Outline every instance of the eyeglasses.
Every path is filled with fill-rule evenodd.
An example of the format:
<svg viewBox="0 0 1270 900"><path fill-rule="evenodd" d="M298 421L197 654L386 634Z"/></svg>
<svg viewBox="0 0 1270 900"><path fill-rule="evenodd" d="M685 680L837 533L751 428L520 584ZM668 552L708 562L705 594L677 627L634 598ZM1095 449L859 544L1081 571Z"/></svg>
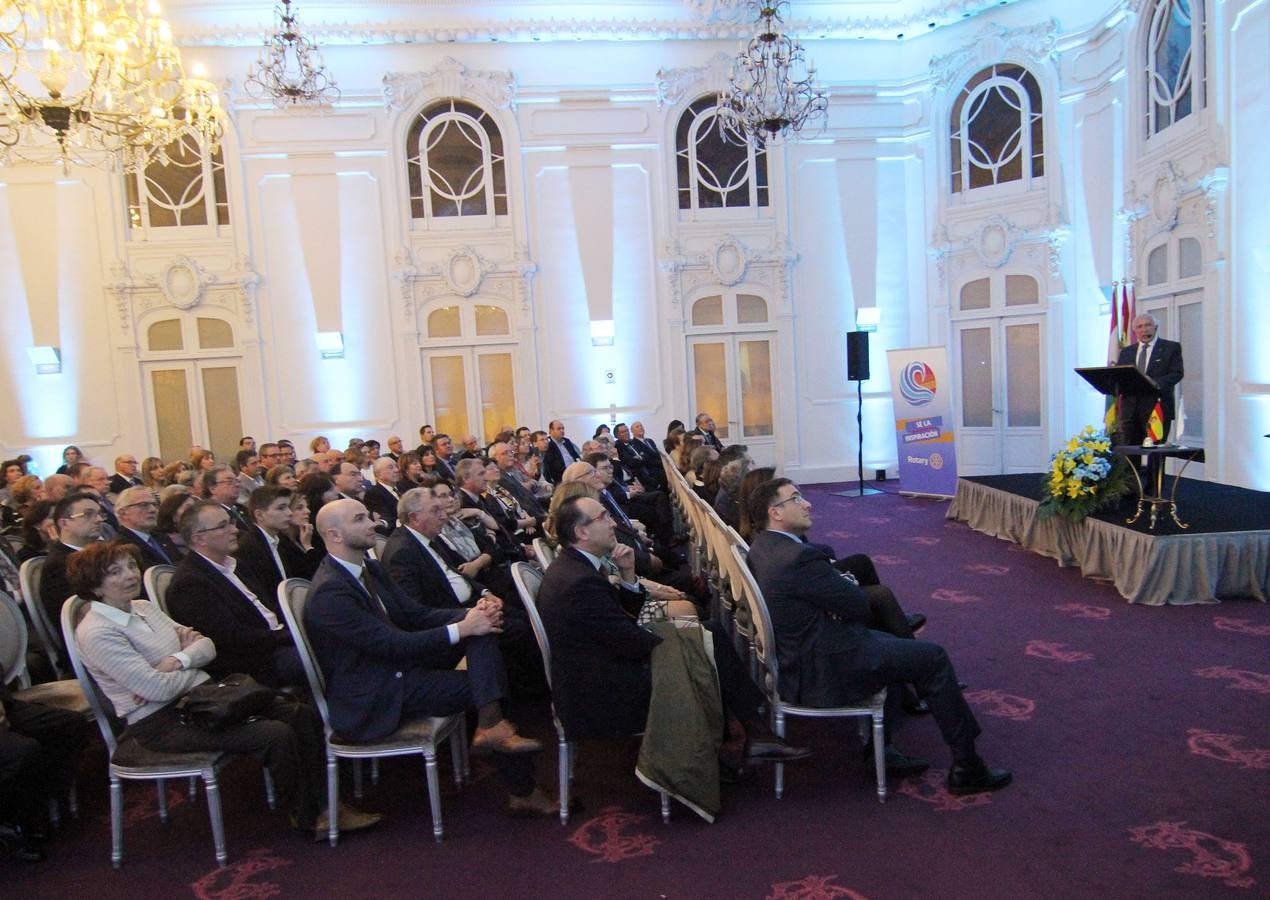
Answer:
<svg viewBox="0 0 1270 900"><path fill-rule="evenodd" d="M102 519L102 512L98 509L89 509L66 516L67 519L77 519L82 518L86 520Z"/></svg>
<svg viewBox="0 0 1270 900"><path fill-rule="evenodd" d="M219 478L213 483L218 486L230 485L231 484L236 484L238 480L234 477L226 479L227 478Z"/></svg>
<svg viewBox="0 0 1270 900"><path fill-rule="evenodd" d="M194 533L199 534L211 532L224 531L232 526L232 521L228 518L216 525L196 530Z"/></svg>
<svg viewBox="0 0 1270 900"><path fill-rule="evenodd" d="M612 521L612 516L607 510L595 516L584 520L583 526L588 526L596 522L605 520Z"/></svg>
<svg viewBox="0 0 1270 900"><path fill-rule="evenodd" d="M118 508L119 510L123 510L135 508L150 508L157 509L159 505L156 501L139 501Z"/></svg>
<svg viewBox="0 0 1270 900"><path fill-rule="evenodd" d="M792 501L799 505L809 505L809 502L800 493L796 492L795 493L781 501L771 504L771 508L776 508Z"/></svg>

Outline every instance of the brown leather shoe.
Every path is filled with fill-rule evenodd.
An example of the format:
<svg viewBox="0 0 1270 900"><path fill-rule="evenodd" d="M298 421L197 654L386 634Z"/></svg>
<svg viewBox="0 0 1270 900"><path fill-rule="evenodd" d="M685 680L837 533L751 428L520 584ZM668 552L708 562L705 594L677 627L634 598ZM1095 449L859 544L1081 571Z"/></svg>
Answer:
<svg viewBox="0 0 1270 900"><path fill-rule="evenodd" d="M383 818L383 814L366 812L340 801L338 815L338 828L341 834L366 829L378 823ZM316 844L329 838L329 817L327 811L323 811L319 815L313 830L313 839Z"/></svg>
<svg viewBox="0 0 1270 900"><path fill-rule="evenodd" d="M508 799L508 814L515 818L528 818L553 817L559 814L559 803L541 787L536 787L530 794L523 796L510 795Z"/></svg>
<svg viewBox="0 0 1270 900"><path fill-rule="evenodd" d="M477 753L501 752L514 754L539 752L542 748L541 742L518 735L515 726L504 718L491 728L477 728L472 739L472 750Z"/></svg>

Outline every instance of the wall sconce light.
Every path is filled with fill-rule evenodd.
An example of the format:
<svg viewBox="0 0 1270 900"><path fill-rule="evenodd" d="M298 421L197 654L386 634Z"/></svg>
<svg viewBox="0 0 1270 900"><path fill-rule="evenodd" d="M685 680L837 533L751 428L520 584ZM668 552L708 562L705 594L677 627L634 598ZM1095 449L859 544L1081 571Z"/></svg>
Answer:
<svg viewBox="0 0 1270 900"><path fill-rule="evenodd" d="M28 348L28 354L36 369L36 374L60 374L62 370L60 348L51 346L34 346Z"/></svg>
<svg viewBox="0 0 1270 900"><path fill-rule="evenodd" d="M861 307L856 310L856 330L866 332L877 332L880 321L880 308L876 307Z"/></svg>
<svg viewBox="0 0 1270 900"><path fill-rule="evenodd" d="M320 359L343 359L345 355L342 333L338 332L316 332L316 339Z"/></svg>
<svg viewBox="0 0 1270 900"><path fill-rule="evenodd" d="M604 346L613 346L615 337L614 320L592 320L590 324L591 345L597 347Z"/></svg>

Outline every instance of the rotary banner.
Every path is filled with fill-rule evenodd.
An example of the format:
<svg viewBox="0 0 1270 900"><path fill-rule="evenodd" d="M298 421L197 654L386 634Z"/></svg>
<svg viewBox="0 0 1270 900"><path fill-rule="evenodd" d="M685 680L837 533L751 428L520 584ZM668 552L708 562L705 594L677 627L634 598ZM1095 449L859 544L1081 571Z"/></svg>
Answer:
<svg viewBox="0 0 1270 900"><path fill-rule="evenodd" d="M951 380L946 347L929 347L892 350L887 351L892 390L897 439L901 493L951 497L955 494L957 475L950 389Z"/></svg>

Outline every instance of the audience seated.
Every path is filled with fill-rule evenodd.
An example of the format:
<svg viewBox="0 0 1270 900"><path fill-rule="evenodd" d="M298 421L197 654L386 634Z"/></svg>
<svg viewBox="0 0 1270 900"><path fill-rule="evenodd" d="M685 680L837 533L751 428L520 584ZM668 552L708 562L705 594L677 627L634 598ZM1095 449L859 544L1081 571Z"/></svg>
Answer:
<svg viewBox="0 0 1270 900"><path fill-rule="evenodd" d="M328 820L322 809L324 802L325 751L320 724L311 706L280 696L269 709L245 722L215 732L183 721L176 702L192 688L210 679L204 667L216 661L218 649L211 639L165 615L155 604L138 598L141 578L133 546L116 543L95 545L90 552L76 555L70 575L75 593L93 601L75 630L83 662L127 726L120 743L130 740L153 752L172 753L218 750L253 755L266 765L280 794L290 802L291 826L322 841L328 833ZM352 831L375 824L380 817L341 806L338 812L340 830ZM228 533L233 533L223 510L216 510Z"/></svg>
<svg viewBox="0 0 1270 900"><path fill-rule="evenodd" d="M72 593L67 576L67 561L70 556L100 539L103 525L100 502L95 495L79 492L67 495L56 506L53 514L57 540L51 544L42 570L40 601L50 622L58 622L63 604ZM52 638L61 644L61 635L58 631Z"/></svg>
<svg viewBox="0 0 1270 900"><path fill-rule="evenodd" d="M292 538L289 533L293 518L292 502L295 494L289 489L278 486L266 486L254 490L248 500L248 512L254 525L241 535L235 553L237 575L261 598L275 598L278 585L285 579L294 577L311 579L322 557L313 547L311 526L296 535L308 546Z"/></svg>
<svg viewBox="0 0 1270 900"><path fill-rule="evenodd" d="M363 504L341 498L319 511L317 525L329 551L314 578L305 613L305 623L317 662L323 670L332 727L344 740L371 741L391 735L408 717L450 715L475 706L478 724L471 745L476 752L493 752L498 772L510 791L509 812L515 815L555 816L559 808L544 791L535 787L532 760L526 755L541 750L541 743L521 737L504 715L502 705L507 693L506 677L496 635L503 621L503 611L493 599L483 599L466 608L440 609L406 601L380 565L365 555L374 544L374 524ZM466 656L467 671L455 671L454 666ZM408 523L410 516L399 511L399 518Z"/></svg>
<svg viewBox="0 0 1270 900"><path fill-rule="evenodd" d="M188 508L180 518L181 533L191 552L180 562L167 591L167 608L173 619L207 635L216 645L216 659L207 662L209 671L217 678L236 672L248 673L261 683L274 687L304 687L307 683L293 639L282 620L275 593L247 584L237 572L237 562L231 554L238 547L239 533L223 506L213 501L202 501Z"/></svg>
<svg viewBox="0 0 1270 900"><path fill-rule="evenodd" d="M376 521L376 528L379 533L385 535L391 534L397 523L397 505L401 495L398 486L401 480L398 462L392 456L377 458L372 465L372 472L375 482L365 493L362 499Z"/></svg>
<svg viewBox="0 0 1270 900"><path fill-rule="evenodd" d="M906 640L870 628L870 606L859 586L836 569L824 548L804 542L811 525L811 507L790 479L775 478L761 484L747 500L751 521L760 530L751 542L748 559L768 607L775 633L784 696L790 701L809 706L833 707L858 702L888 685L888 734L899 716L903 682L913 683L920 697L927 701L953 757L947 788L955 795L997 790L1011 783L1009 771L989 768L976 751L975 741L981 730L960 689L954 669L943 647L926 641ZM887 745L887 768L895 774L915 774L930 766L926 760L910 757Z"/></svg>

